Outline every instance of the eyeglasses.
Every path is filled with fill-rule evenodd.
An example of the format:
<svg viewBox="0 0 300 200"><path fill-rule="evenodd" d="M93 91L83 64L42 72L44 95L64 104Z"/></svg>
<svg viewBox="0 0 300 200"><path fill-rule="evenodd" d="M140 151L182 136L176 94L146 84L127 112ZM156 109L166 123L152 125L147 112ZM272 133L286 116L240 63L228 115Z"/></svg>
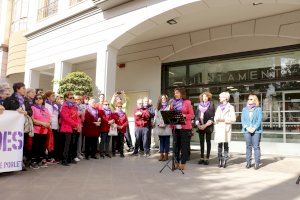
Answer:
<svg viewBox="0 0 300 200"><path fill-rule="evenodd" d="M122 106L118 106L117 108L122 108Z"/></svg>
<svg viewBox="0 0 300 200"><path fill-rule="evenodd" d="M102 104L105 105L110 105L108 104Z"/></svg>
<svg viewBox="0 0 300 200"><path fill-rule="evenodd" d="M74 97L67 97L70 99L74 99Z"/></svg>
<svg viewBox="0 0 300 200"><path fill-rule="evenodd" d="M252 101L254 99L247 99Z"/></svg>

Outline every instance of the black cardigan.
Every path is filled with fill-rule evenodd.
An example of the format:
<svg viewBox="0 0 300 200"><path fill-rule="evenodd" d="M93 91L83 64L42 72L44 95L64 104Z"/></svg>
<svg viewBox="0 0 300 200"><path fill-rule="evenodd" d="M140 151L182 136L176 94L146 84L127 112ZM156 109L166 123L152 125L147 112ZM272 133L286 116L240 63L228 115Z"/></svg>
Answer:
<svg viewBox="0 0 300 200"><path fill-rule="evenodd" d="M206 124L210 119L213 123L215 114L215 109L213 103L211 103L209 107L205 113L204 112L203 120L204 124ZM197 132L201 132L212 133L213 131L213 124L211 124L211 125L207 127L207 128L203 130L197 129ZM200 117L200 112L197 106L196 116L195 123L198 120L201 124Z"/></svg>
<svg viewBox="0 0 300 200"><path fill-rule="evenodd" d="M16 110L20 108L19 102L17 98L15 97L15 93L12 94L12 95L4 100L3 106L4 106L6 110ZM26 98L24 98L25 111L26 111L29 116L32 116L32 110L28 99Z"/></svg>

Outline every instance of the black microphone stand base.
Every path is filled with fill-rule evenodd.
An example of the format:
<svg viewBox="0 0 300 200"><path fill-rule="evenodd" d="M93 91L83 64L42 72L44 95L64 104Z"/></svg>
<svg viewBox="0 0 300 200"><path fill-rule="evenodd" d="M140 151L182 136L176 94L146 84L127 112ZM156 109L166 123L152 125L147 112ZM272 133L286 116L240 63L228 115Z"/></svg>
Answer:
<svg viewBox="0 0 300 200"><path fill-rule="evenodd" d="M167 167L173 172L176 170L176 166L175 168L176 163L178 166L179 164L175 158L174 159L174 154L173 152L172 158L167 161L167 162L160 171L161 174L163 170ZM183 170L179 168L178 169L182 172L180 173L184 174ZM172 167L169 166L169 164L172 160Z"/></svg>

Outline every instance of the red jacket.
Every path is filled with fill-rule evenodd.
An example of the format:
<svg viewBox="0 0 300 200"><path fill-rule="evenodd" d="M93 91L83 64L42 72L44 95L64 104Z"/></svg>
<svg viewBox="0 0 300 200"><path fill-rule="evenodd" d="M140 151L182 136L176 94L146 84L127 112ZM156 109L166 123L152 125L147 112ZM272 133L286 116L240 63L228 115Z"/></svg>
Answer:
<svg viewBox="0 0 300 200"><path fill-rule="evenodd" d="M80 123L80 119L78 114L78 110L76 105L71 107L68 106L65 101L61 108L60 117L60 132L65 133L72 133L75 128L77 128Z"/></svg>
<svg viewBox="0 0 300 200"><path fill-rule="evenodd" d="M118 128L118 132L120 132L124 134L126 133L128 125L128 119L126 114L125 114L121 117L116 113L115 113L118 118L117 117L116 123L118 126L122 126L122 128Z"/></svg>
<svg viewBox="0 0 300 200"><path fill-rule="evenodd" d="M110 129L110 124L109 126L108 121L112 120L113 118L116 122L117 121L117 117L118 118L115 113L111 112L113 113L110 115L105 115L105 114L104 110L98 110L99 112L99 116L101 119L100 133L101 132L108 133Z"/></svg>
<svg viewBox="0 0 300 200"><path fill-rule="evenodd" d="M83 125L82 132L84 136L91 137L99 137L100 133L100 126L96 126L93 122L95 122L97 121L91 113L90 113L87 108L86 112L85 110L85 115Z"/></svg>
<svg viewBox="0 0 300 200"><path fill-rule="evenodd" d="M149 125L150 113L148 110L149 109L142 108L138 109L138 107L134 112L134 117L135 123L135 127L139 128L143 127L147 127ZM142 112L142 115L137 116L136 114L135 116L135 113L139 111Z"/></svg>
<svg viewBox="0 0 300 200"><path fill-rule="evenodd" d="M195 117L192 105L190 100L185 100L183 101L182 110L182 114L185 115L186 122L185 125L182 125L182 129L184 129L191 130L192 128L192 122L191 122L194 117ZM172 106L171 105L171 110L173 110Z"/></svg>

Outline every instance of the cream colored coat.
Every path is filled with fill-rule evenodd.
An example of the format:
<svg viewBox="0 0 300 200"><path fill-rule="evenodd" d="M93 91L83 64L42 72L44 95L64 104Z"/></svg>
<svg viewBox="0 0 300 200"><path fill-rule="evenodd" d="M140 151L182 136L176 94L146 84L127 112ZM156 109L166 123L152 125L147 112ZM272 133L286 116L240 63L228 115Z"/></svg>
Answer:
<svg viewBox="0 0 300 200"><path fill-rule="evenodd" d="M233 124L236 120L236 117L234 107L231 105L230 105L226 107L224 111L221 110L220 107L217 108L214 119L215 123L214 127L215 131L214 141L217 143L229 142L231 141L232 127L232 122ZM224 119L226 121L224 122L216 122L220 119Z"/></svg>

